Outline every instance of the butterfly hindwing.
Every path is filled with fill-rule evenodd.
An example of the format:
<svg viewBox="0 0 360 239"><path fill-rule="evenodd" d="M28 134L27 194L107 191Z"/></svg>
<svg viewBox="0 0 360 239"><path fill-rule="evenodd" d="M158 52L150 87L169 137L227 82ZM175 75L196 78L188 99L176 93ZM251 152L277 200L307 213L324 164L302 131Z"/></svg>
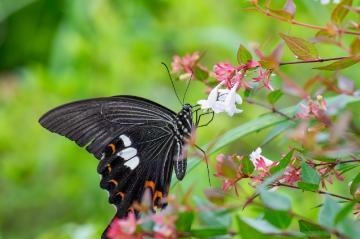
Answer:
<svg viewBox="0 0 360 239"><path fill-rule="evenodd" d="M174 144L173 135L166 130L166 125L162 128L155 128L151 126L141 126L137 128L133 128L124 132L107 145L101 160L98 166L98 171L102 176L100 186L109 191L109 202L113 204L117 207L117 216L120 218L126 216L133 203L136 202L140 203L144 192L146 188L150 188L154 206L161 206L160 204L156 205L158 200L154 195L165 197L168 192L171 176L173 160L177 152Z"/></svg>

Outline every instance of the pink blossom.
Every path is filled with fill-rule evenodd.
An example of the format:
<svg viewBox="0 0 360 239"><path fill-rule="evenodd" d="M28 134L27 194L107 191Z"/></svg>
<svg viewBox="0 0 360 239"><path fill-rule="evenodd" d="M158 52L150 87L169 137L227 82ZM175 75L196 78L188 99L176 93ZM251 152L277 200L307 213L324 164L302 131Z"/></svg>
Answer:
<svg viewBox="0 0 360 239"><path fill-rule="evenodd" d="M253 78L253 81L256 82L262 82L265 88L272 91L274 90L272 86L270 85L270 81L271 71L269 70L265 70L264 72L262 68L259 68L258 75L258 76Z"/></svg>
<svg viewBox="0 0 360 239"><path fill-rule="evenodd" d="M225 82L228 89L230 89L234 87L234 85L238 84L238 88L252 88L249 84L245 79L245 75L247 71L247 70L259 67L261 65L256 61L250 61L245 64L237 65L239 66L234 66L227 62L221 62L214 65L213 70L214 74L214 78L216 79L220 82Z"/></svg>
<svg viewBox="0 0 360 239"><path fill-rule="evenodd" d="M290 165L290 166L287 167L283 175L279 181L287 184L292 185L297 182L300 181L300 170Z"/></svg>
<svg viewBox="0 0 360 239"><path fill-rule="evenodd" d="M317 96L317 101L313 101L312 99L308 99L308 101L307 105L306 105L302 103L301 102L299 111L296 113L296 117L300 119L306 119L315 118L319 121L323 123L327 126L331 126L331 120L326 114L326 103L322 96Z"/></svg>
<svg viewBox="0 0 360 239"><path fill-rule="evenodd" d="M262 155L261 154L262 151L260 147L259 147L249 155L250 159L254 165L256 169L257 170L264 171L268 171L269 167L273 166L274 164L274 162L268 159Z"/></svg>
<svg viewBox="0 0 360 239"><path fill-rule="evenodd" d="M138 239L142 238L141 235L135 234L136 230L137 222L135 215L136 214L130 213L127 218L122 219L116 218L113 220L107 233L107 237L110 239Z"/></svg>
<svg viewBox="0 0 360 239"><path fill-rule="evenodd" d="M218 177L222 178L223 182L222 183L222 191L226 191L235 186L237 182L243 178L244 176L241 172L240 162L241 157L237 156L236 157L232 156L226 156L222 154L221 154L216 157L217 162L216 167L215 165L216 171L215 176ZM235 159L238 159L239 161L235 161Z"/></svg>
<svg viewBox="0 0 360 239"><path fill-rule="evenodd" d="M220 82L225 82L226 85L228 89L231 89L237 83L238 83L238 87L241 87L243 83L244 73L242 70L245 66L246 65L234 66L229 63L219 63L214 65L214 69L213 69L215 76L216 79ZM250 86L247 85L249 89Z"/></svg>
<svg viewBox="0 0 360 239"><path fill-rule="evenodd" d="M176 219L177 219L175 215L167 214L166 212L164 213L156 214L152 215L152 219L155 224L153 229L154 233L154 238L157 239L173 239L177 238L177 236L175 224Z"/></svg>
<svg viewBox="0 0 360 239"><path fill-rule="evenodd" d="M184 73L193 74L193 70L197 63L200 58L200 56L199 52L195 52L191 54L186 54L185 56L181 57L177 55L174 56L171 64L172 66L172 72L175 73Z"/></svg>

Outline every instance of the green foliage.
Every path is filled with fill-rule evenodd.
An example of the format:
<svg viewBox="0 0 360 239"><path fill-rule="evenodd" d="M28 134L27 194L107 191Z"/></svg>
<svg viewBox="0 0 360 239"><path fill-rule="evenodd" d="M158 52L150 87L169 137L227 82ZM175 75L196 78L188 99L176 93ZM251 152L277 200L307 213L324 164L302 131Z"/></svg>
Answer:
<svg viewBox="0 0 360 239"><path fill-rule="evenodd" d="M62 137L50 133L41 128L37 121L44 112L60 104L79 99L122 94L136 95L151 99L177 111L179 106L166 72L160 64L165 61L169 66L173 55L182 55L198 49L201 53L201 63L211 68L214 63L227 61L234 65L255 61L275 75L269 78L275 90L267 94L261 85L238 92L246 98L241 108L244 112L231 118L218 114L210 125L197 130L197 145L203 145L208 157L212 187L219 189L222 182L214 177L216 153L242 154L241 172L225 165L225 176L242 177L233 188L221 192L221 203L215 205L209 202L203 192L208 186L206 166L194 149L190 149L187 175L181 183L173 177L170 193L180 205L175 224L177 231L199 238L210 238L232 236L243 238L330 238L334 236L355 239L359 234L359 221L351 216L359 201L359 168L357 164L338 163L352 160L359 156L348 152L358 145L344 145L344 137L350 135L354 140L359 134L358 109L360 101L348 84L342 84L338 79L355 79L353 88L358 89L360 41L353 33L358 30L348 28L356 15L359 1L343 0L340 4L323 6L317 1L271 1L271 7L261 6L272 19L262 16L260 10L252 5L258 12L238 10L246 3L239 1L216 2L188 1L142 1L126 2L118 0L90 1L0 0L0 216L0 238L12 239L23 238L51 239L56 238L98 238L116 211L107 202L107 194L98 187L99 180L96 174L97 161L83 149ZM332 129L316 134L317 118L303 120L309 128L297 128L302 123L295 116L308 97L316 98L320 91L326 101ZM277 163L267 174L271 178L255 190L252 183L258 171L248 155L261 145L266 156ZM204 82L214 83L208 71L197 66L193 76L200 81L191 82L186 98L187 102L194 104L201 98L206 98ZM267 191L289 166L300 168L301 181L293 185L294 190ZM279 63L301 60L313 60L342 56L348 52L348 57L326 63L322 66L316 63L283 66ZM314 197L323 182L333 194L343 195L341 200L329 197ZM333 171L324 175L319 173L319 167L331 165L345 179L339 184ZM294 24L298 20L324 27L315 31ZM175 82L180 97L186 88L185 81ZM293 141L290 135L299 136L298 132L306 133L306 141ZM244 48L254 41L260 43L261 49ZM354 116L349 120L340 117L348 110ZM254 98L260 100L265 108L246 100ZM281 42L291 50L281 55ZM314 192L311 197L303 197L302 190ZM142 229L151 230L154 224L150 221ZM297 164L291 160L300 155L302 162ZM330 185L326 180L329 175L335 183ZM291 4L296 2L296 15ZM257 77L252 71L247 78ZM316 115L321 120L325 115ZM317 163L315 168L309 161Z"/></svg>

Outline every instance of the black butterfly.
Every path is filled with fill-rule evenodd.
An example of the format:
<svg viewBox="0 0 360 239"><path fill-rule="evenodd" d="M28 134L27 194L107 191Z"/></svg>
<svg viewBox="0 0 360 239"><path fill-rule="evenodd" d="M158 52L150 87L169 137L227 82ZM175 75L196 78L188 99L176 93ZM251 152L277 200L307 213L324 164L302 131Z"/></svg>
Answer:
<svg viewBox="0 0 360 239"><path fill-rule="evenodd" d="M153 207L162 208L166 206L165 198L168 194L173 169L174 167L176 176L180 181L184 177L187 165L185 149L187 140L198 123L198 118L194 124L192 119L193 109L191 105L185 103L180 112L176 113L154 102L143 98L131 96L115 96L77 101L53 109L41 117L39 121L42 126L51 131L64 136L76 142L79 146L84 147L100 161L97 170L102 176L100 187L109 191L109 202L115 205L117 209L114 219L126 217L129 212L140 213L133 206L134 202L140 202L146 189L151 190ZM105 238L108 227L104 232L102 238Z"/></svg>

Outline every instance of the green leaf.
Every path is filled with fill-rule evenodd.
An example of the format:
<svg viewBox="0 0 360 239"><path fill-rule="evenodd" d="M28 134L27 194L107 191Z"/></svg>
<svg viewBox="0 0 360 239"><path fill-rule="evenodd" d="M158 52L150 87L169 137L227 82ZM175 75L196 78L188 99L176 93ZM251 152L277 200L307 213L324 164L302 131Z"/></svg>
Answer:
<svg viewBox="0 0 360 239"><path fill-rule="evenodd" d="M330 234L326 231L319 225L303 220L299 220L298 223L300 232L304 233L305 234L311 238L323 239L327 239L330 238Z"/></svg>
<svg viewBox="0 0 360 239"><path fill-rule="evenodd" d="M301 38L289 36L284 34L280 33L281 38L283 39L289 48L296 56L298 58L302 60L311 60L318 59L318 52L313 43L311 43Z"/></svg>
<svg viewBox="0 0 360 239"><path fill-rule="evenodd" d="M357 190L359 190L360 188L360 174L359 172L353 180L350 186L350 192L352 196L358 200L360 195L356 195Z"/></svg>
<svg viewBox="0 0 360 239"><path fill-rule="evenodd" d="M282 211L267 209L265 209L264 218L265 219L273 225L277 227L277 228L284 229L288 228L291 223L292 219L292 216L286 211Z"/></svg>
<svg viewBox="0 0 360 239"><path fill-rule="evenodd" d="M320 211L319 218L319 222L320 224L330 228L333 227L334 227L335 222L335 218L339 211L340 211L340 207L337 202L334 201L331 197L326 195L325 198L324 202Z"/></svg>
<svg viewBox="0 0 360 239"><path fill-rule="evenodd" d="M217 228L213 228L195 229L191 230L191 236L197 238L209 238L223 235L227 235L228 233L228 231L226 227L221 227Z"/></svg>
<svg viewBox="0 0 360 239"><path fill-rule="evenodd" d="M225 227L227 228L231 223L231 216L230 214L231 210L210 210L210 208L213 208L213 204L211 204L206 200L202 199L198 197L195 197L195 202L199 209L200 208L205 208L203 209L209 208L209 210L201 210L197 215L200 221L200 224L205 226L218 228L219 227Z"/></svg>
<svg viewBox="0 0 360 239"><path fill-rule="evenodd" d="M352 0L343 0L338 4L337 5L333 11L331 15L331 20L335 23L340 24L346 16L347 15L349 11L349 7L351 7L353 2Z"/></svg>
<svg viewBox="0 0 360 239"><path fill-rule="evenodd" d="M217 152L222 148L239 139L249 134L266 128L270 126L276 125L282 122L287 121L282 117L275 114L265 114L253 120L232 129L228 131L221 136L217 138L214 142L209 142L209 144L202 147L203 149L210 148L209 152L207 152L208 156ZM354 102L360 102L360 98L352 96L346 95L340 95L334 97L326 98L327 103L329 108L335 106L340 109L344 107L348 104ZM193 168L200 164L203 161L188 158L188 162L187 173L192 172ZM297 110L298 106L289 107L281 110L281 112L291 116ZM179 181L174 174L172 180L171 187L174 187ZM341 103L339 106L339 101Z"/></svg>
<svg viewBox="0 0 360 239"><path fill-rule="evenodd" d="M344 174L359 167L360 165L358 164L340 164L338 167L338 172L339 170L340 174Z"/></svg>
<svg viewBox="0 0 360 239"><path fill-rule="evenodd" d="M252 90L248 89L247 88L244 92L244 98L250 97L252 93Z"/></svg>
<svg viewBox="0 0 360 239"><path fill-rule="evenodd" d="M314 184L301 181L299 182L298 182L297 186L302 189L308 191L316 191L318 188L318 184Z"/></svg>
<svg viewBox="0 0 360 239"><path fill-rule="evenodd" d="M241 237L243 239L255 239L253 238L260 239L267 239L268 237L262 233L246 223L243 218L237 217L237 223L238 233Z"/></svg>
<svg viewBox="0 0 360 239"><path fill-rule="evenodd" d="M244 157L241 162L242 166L242 172L246 175L251 175L254 170L254 165L250 159L249 156L244 156Z"/></svg>
<svg viewBox="0 0 360 239"><path fill-rule="evenodd" d="M189 212L191 211L187 212L177 213L178 217L175 224L178 231L185 232L187 232L191 230L191 228L194 218L194 212Z"/></svg>
<svg viewBox="0 0 360 239"><path fill-rule="evenodd" d="M271 174L273 174L280 171L285 169L288 165L289 164L291 159L293 155L294 149L290 150L280 161L279 164L275 166L270 169Z"/></svg>
<svg viewBox="0 0 360 239"><path fill-rule="evenodd" d="M283 211L287 211L291 209L291 202L289 198L276 192L275 192L263 190L261 191L260 192L260 197L263 203L269 208L276 210Z"/></svg>
<svg viewBox="0 0 360 239"><path fill-rule="evenodd" d="M252 56L250 52L241 44L238 49L237 54L237 60L239 64L246 64L247 62L252 60Z"/></svg>
<svg viewBox="0 0 360 239"><path fill-rule="evenodd" d="M320 176L317 171L306 163L307 162L302 161L301 166L301 177L303 182L316 185L319 185L320 181Z"/></svg>
<svg viewBox="0 0 360 239"><path fill-rule="evenodd" d="M330 64L325 66L317 67L316 67L312 69L326 70L331 71L335 71L347 68L359 62L360 60L360 58L356 58L351 57L347 58L344 58L336 61Z"/></svg>
<svg viewBox="0 0 360 239"><path fill-rule="evenodd" d="M268 97L268 101L270 104L274 104L275 103L282 97L283 93L280 89L276 89L278 90L275 90L270 93L269 93Z"/></svg>
<svg viewBox="0 0 360 239"><path fill-rule="evenodd" d="M344 207L342 207L340 211L337 214L334 220L335 225L336 224L340 223L349 216L353 214L352 213L353 208L356 204L356 202L349 202L351 203L346 203Z"/></svg>
<svg viewBox="0 0 360 239"><path fill-rule="evenodd" d="M265 145L270 142L276 137L280 135L282 133L286 131L290 128L292 128L294 124L293 123L292 121L283 121L285 122L278 123L277 126L272 129L267 135L262 142L261 145ZM272 166L271 170L273 168Z"/></svg>
<svg viewBox="0 0 360 239"><path fill-rule="evenodd" d="M209 76L208 72L199 67L195 67L194 72L194 74L195 78L201 81L202 81L206 80Z"/></svg>

